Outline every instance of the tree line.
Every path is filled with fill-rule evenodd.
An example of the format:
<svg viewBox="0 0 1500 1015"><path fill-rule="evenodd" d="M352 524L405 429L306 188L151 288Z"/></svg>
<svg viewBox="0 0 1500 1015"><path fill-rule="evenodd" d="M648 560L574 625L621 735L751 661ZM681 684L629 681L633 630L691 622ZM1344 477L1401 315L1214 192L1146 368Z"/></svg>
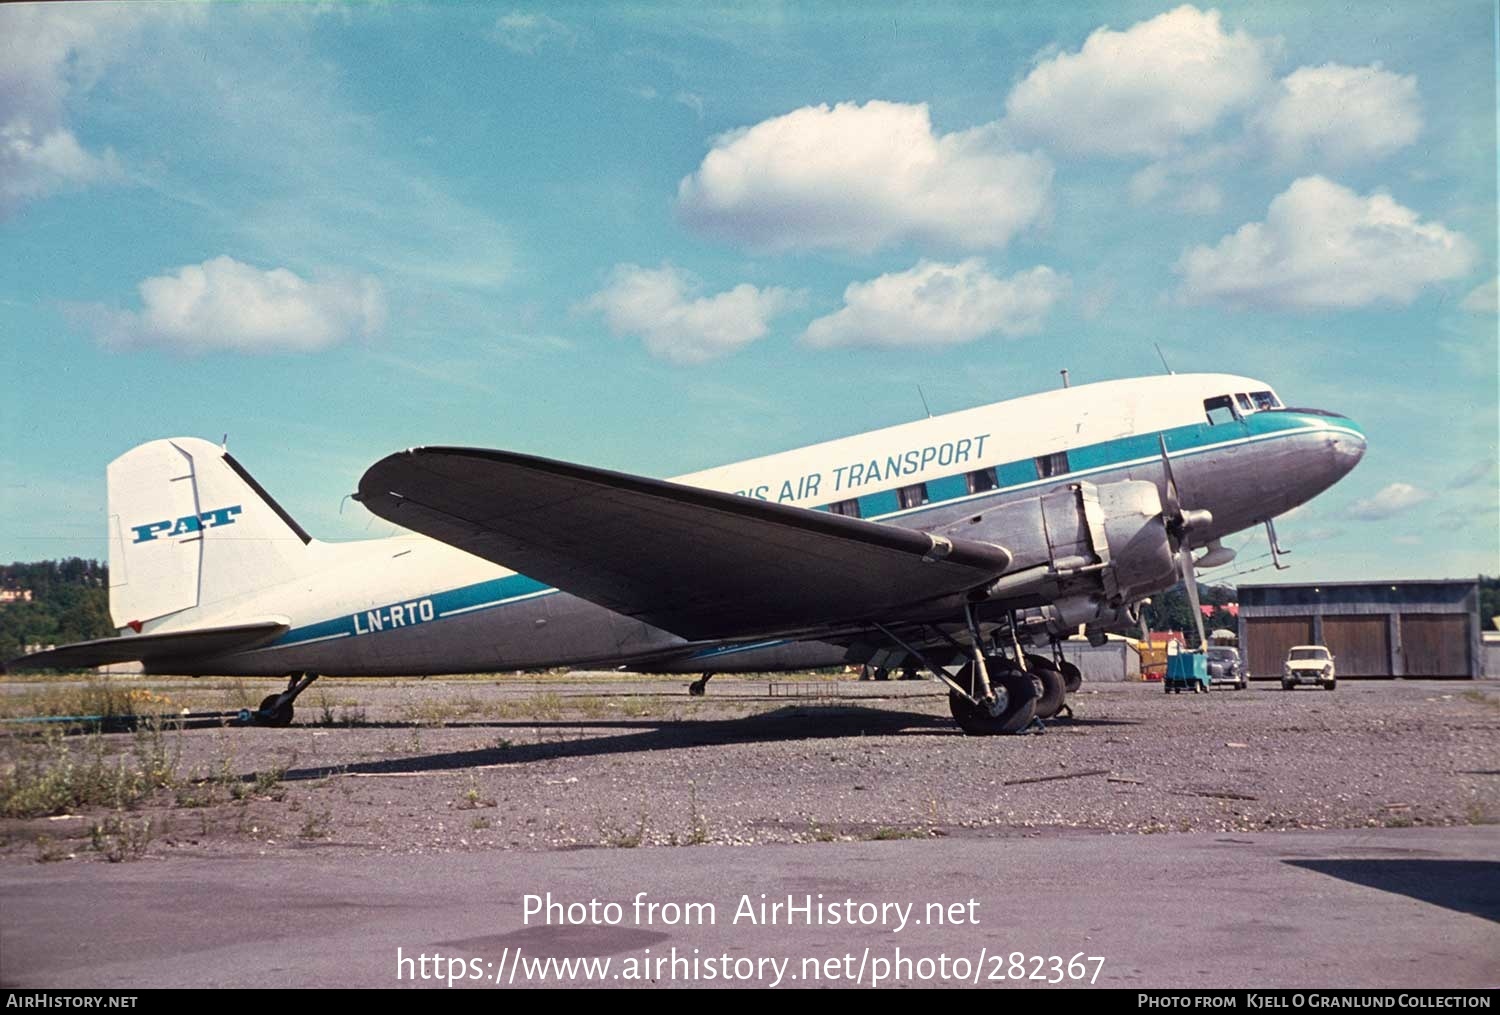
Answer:
<svg viewBox="0 0 1500 1015"><path fill-rule="evenodd" d="M101 561L73 558L0 565L0 590L30 590L32 600L0 603L0 661L21 655L27 645L65 644L70 642L112 636L115 632L108 610L108 566Z"/></svg>

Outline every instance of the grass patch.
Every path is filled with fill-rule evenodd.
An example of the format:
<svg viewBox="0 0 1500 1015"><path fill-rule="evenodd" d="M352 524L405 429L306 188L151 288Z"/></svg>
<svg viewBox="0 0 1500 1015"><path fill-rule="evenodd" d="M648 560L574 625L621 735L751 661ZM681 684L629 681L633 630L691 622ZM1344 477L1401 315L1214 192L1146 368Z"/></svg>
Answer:
<svg viewBox="0 0 1500 1015"><path fill-rule="evenodd" d="M116 863L139 859L145 856L150 844L155 836L155 824L151 818L132 819L116 814L92 825L90 829L90 847L100 853L110 862Z"/></svg>
<svg viewBox="0 0 1500 1015"><path fill-rule="evenodd" d="M924 830L912 828L903 828L888 826L880 826L869 837L871 841L889 841L911 839L928 838L929 834Z"/></svg>
<svg viewBox="0 0 1500 1015"><path fill-rule="evenodd" d="M1465 700L1495 709L1500 709L1500 698L1493 697L1477 689L1470 689L1462 692L1461 697Z"/></svg>
<svg viewBox="0 0 1500 1015"><path fill-rule="evenodd" d="M496 800L484 794L474 774L470 772L469 779L469 784L463 795L455 805L458 810L471 810L485 808L493 808L497 806Z"/></svg>
<svg viewBox="0 0 1500 1015"><path fill-rule="evenodd" d="M643 808L638 822L634 828L617 825L611 820L600 820L599 829L602 843L611 847L626 849L640 847L645 840L648 821L648 813Z"/></svg>
<svg viewBox="0 0 1500 1015"><path fill-rule="evenodd" d="M59 717L72 716L114 719L148 715L163 715L178 712L178 705L172 698L144 687L129 687L115 681L93 679L80 683L43 687L19 693L0 696L0 718Z"/></svg>
<svg viewBox="0 0 1500 1015"><path fill-rule="evenodd" d="M0 817L27 818L61 814L88 807L105 807L117 810L132 807L159 790L177 786L181 736L168 738L163 724L155 721L143 723L133 736L132 750L124 756L110 756L110 740L100 733L69 741L57 728L12 741L12 758L0 772Z"/></svg>
<svg viewBox="0 0 1500 1015"><path fill-rule="evenodd" d="M305 817L299 832L299 837L306 841L313 841L329 837L331 833L333 815L331 809L326 809L321 811L310 811Z"/></svg>

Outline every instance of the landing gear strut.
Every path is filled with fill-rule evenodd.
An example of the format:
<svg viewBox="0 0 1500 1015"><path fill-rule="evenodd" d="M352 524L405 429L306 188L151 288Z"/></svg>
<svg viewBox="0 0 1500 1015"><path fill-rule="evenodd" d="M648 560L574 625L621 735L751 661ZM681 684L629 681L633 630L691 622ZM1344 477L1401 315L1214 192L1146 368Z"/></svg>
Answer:
<svg viewBox="0 0 1500 1015"><path fill-rule="evenodd" d="M314 673L289 675L288 689L280 694L267 695L256 710L242 709L239 716L240 722L245 725L257 725L275 727L285 727L291 724L294 712L293 701L319 677Z"/></svg>
<svg viewBox="0 0 1500 1015"><path fill-rule="evenodd" d="M711 673L703 673L698 680L691 683L688 687L690 696L701 697L705 695L708 682L713 674Z"/></svg>

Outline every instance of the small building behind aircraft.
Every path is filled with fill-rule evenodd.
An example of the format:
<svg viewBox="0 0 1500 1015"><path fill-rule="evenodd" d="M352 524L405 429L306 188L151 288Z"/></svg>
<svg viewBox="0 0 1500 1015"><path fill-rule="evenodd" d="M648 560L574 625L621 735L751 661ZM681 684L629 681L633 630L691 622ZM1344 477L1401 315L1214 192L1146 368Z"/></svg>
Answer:
<svg viewBox="0 0 1500 1015"><path fill-rule="evenodd" d="M1325 645L1335 655L1339 679L1364 677L1463 678L1479 679L1483 674L1483 654L1478 610L1479 586L1477 579L1458 579L1239 585L1238 631L1241 655L1252 679L1278 679L1289 648L1295 645Z"/></svg>

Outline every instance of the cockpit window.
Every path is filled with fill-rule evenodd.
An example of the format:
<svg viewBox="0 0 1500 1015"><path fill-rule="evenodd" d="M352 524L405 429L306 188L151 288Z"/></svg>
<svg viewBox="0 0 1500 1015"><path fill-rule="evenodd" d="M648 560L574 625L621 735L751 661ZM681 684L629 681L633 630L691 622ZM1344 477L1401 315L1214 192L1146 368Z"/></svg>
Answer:
<svg viewBox="0 0 1500 1015"><path fill-rule="evenodd" d="M1257 410L1266 410L1282 408L1282 404L1275 394L1270 391L1251 392L1251 397Z"/></svg>
<svg viewBox="0 0 1500 1015"><path fill-rule="evenodd" d="M1247 413L1255 411L1254 405L1248 395L1244 393L1238 393L1235 397L1240 410L1245 413Z"/></svg>
<svg viewBox="0 0 1500 1015"><path fill-rule="evenodd" d="M1209 398L1204 400L1204 408L1209 423L1216 426L1235 422L1236 416L1231 397L1226 395Z"/></svg>

